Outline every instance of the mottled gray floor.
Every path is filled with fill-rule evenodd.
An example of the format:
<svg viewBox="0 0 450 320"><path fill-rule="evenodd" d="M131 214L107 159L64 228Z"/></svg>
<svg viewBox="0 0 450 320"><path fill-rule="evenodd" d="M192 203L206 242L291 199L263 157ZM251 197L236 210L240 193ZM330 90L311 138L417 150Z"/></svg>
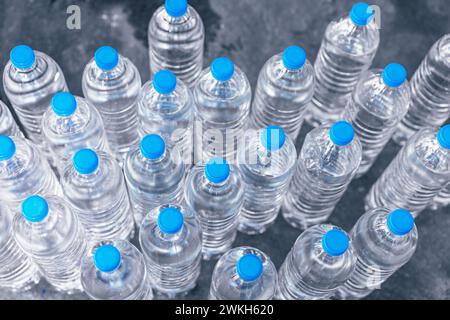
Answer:
<svg viewBox="0 0 450 320"><path fill-rule="evenodd" d="M148 0L109 1L43 0L0 0L0 66L5 66L10 48L19 43L26 43L38 50L48 53L61 65L71 90L81 96L81 77L84 66L92 56L96 47L107 44L115 46L123 55L128 56L138 67L145 82L149 79L146 31L148 22L153 12L163 2ZM229 55L246 73L254 87L258 73L265 60L288 45L303 44L311 60L315 59L325 27L331 19L346 12L354 1L341 0L191 0L191 4L198 10L203 19L206 29L206 64L219 55ZM373 66L382 67L393 60L403 63L411 75L434 42L445 33L450 31L450 12L448 0L407 1L401 0L375 0L382 10L381 21L381 44ZM412 260L385 283L382 288L368 297L374 299L450 299L450 242L447 237L450 229L450 214L447 208L436 212L425 211L417 221L420 237L418 249ZM391 143L386 148L373 168L366 176L353 182L349 190L337 207L330 221L349 230L363 212L363 199L370 187L398 151L398 147ZM235 245L253 245L266 252L279 267L299 233L285 223L281 218L265 235L253 237L239 235ZM66 298L42 283L29 293L14 294L0 291L0 298ZM204 263L199 285L187 298L199 299L206 298L214 263ZM77 4L81 7L82 27L78 32L66 29L66 7L71 4ZM304 128L298 142L300 147L304 136L310 128ZM83 294L72 298L86 298ZM6 101L2 91L1 100Z"/></svg>

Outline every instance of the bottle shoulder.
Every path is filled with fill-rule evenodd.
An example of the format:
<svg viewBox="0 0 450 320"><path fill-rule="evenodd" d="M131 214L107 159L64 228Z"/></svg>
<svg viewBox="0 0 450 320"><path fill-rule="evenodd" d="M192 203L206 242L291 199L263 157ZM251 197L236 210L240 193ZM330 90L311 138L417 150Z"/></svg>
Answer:
<svg viewBox="0 0 450 320"><path fill-rule="evenodd" d="M131 297L144 286L148 286L147 273L143 256L134 245L124 240L112 240L100 242L95 245L89 250L88 254L84 256L81 262L81 281L84 289L87 294L94 299L117 300L123 300ZM108 273L98 271L94 264L94 255L97 249L103 245L112 245L118 249L121 255L121 261L119 266L115 271Z"/></svg>

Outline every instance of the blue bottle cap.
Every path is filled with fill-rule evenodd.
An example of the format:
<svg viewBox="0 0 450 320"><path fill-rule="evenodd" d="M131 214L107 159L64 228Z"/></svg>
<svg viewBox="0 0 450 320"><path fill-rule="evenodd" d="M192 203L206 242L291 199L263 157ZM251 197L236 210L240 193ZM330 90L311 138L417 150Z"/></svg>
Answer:
<svg viewBox="0 0 450 320"><path fill-rule="evenodd" d="M10 55L10 59L12 63L16 68L24 70L28 69L34 65L36 58L34 52L32 48L26 45L18 45L11 50Z"/></svg>
<svg viewBox="0 0 450 320"><path fill-rule="evenodd" d="M263 271L263 264L261 260L257 255L253 254L246 254L241 257L238 261L236 267L238 276L243 280L248 282L257 280L261 275Z"/></svg>
<svg viewBox="0 0 450 320"><path fill-rule="evenodd" d="M387 86L394 87L398 87L400 86L406 81L407 77L407 72L404 66L400 64L396 63L392 63L387 65L384 69L382 73L382 78L384 82Z"/></svg>
<svg viewBox="0 0 450 320"><path fill-rule="evenodd" d="M156 73L153 78L153 86L156 91L157 92L161 94L169 94L173 92L175 90L176 86L176 77L171 71L167 70L161 70Z"/></svg>
<svg viewBox="0 0 450 320"><path fill-rule="evenodd" d="M30 222L40 222L45 219L48 214L49 209L47 201L39 195L34 195L29 197L23 202L21 207L22 209L22 213L25 219Z"/></svg>
<svg viewBox="0 0 450 320"><path fill-rule="evenodd" d="M351 124L345 121L342 121L334 123L329 132L329 135L332 142L336 145L341 146L345 146L351 143L353 140L355 133L354 129Z"/></svg>
<svg viewBox="0 0 450 320"><path fill-rule="evenodd" d="M180 17L184 15L187 11L188 5L188 1L186 0L165 0L165 9L168 14L173 17Z"/></svg>
<svg viewBox="0 0 450 320"><path fill-rule="evenodd" d="M71 93L67 92L59 92L53 96L51 104L53 110L55 114L62 117L66 117L72 115L75 111L77 106L77 102L75 98Z"/></svg>
<svg viewBox="0 0 450 320"><path fill-rule="evenodd" d="M8 160L15 154L16 148L14 141L8 136L2 135L0 135L0 161Z"/></svg>
<svg viewBox="0 0 450 320"><path fill-rule="evenodd" d="M446 149L450 149L450 125L446 125L442 127L441 127L437 134L437 139L439 143L441 146L442 147Z"/></svg>
<svg viewBox="0 0 450 320"><path fill-rule="evenodd" d="M325 234L322 238L322 247L326 253L332 256L339 256L343 254L347 249L349 245L349 239L345 232L341 230L337 229L332 229Z"/></svg>
<svg viewBox="0 0 450 320"><path fill-rule="evenodd" d="M148 159L153 160L159 159L164 153L166 148L165 143L162 137L156 134L149 134L144 137L141 141L140 146L140 150L143 156Z"/></svg>
<svg viewBox="0 0 450 320"><path fill-rule="evenodd" d="M180 231L183 225L184 221L183 215L180 210L174 207L169 207L161 210L158 217L157 222L160 229L163 233L174 234Z"/></svg>
<svg viewBox="0 0 450 320"><path fill-rule="evenodd" d="M304 49L298 46L288 46L284 51L282 55L282 60L285 67L290 70L297 70L301 68L305 64L306 60L306 53Z"/></svg>
<svg viewBox="0 0 450 320"><path fill-rule="evenodd" d="M77 151L73 157L73 164L77 172L81 174L90 174L94 172L98 167L99 161L98 156L96 152L90 149L79 149L81 150Z"/></svg>
<svg viewBox="0 0 450 320"><path fill-rule="evenodd" d="M99 271L109 273L107 272L112 272L116 270L120 266L121 260L121 254L119 250L115 246L108 244L98 247L96 250L93 257L95 266Z"/></svg>
<svg viewBox="0 0 450 320"><path fill-rule="evenodd" d="M277 126L271 125L262 131L260 137L260 141L264 148L270 151L276 151L282 148L285 142L286 137L284 131L281 127Z"/></svg>
<svg viewBox="0 0 450 320"><path fill-rule="evenodd" d="M396 209L389 214L387 220L387 224L388 228L392 233L396 235L401 236L408 234L412 230L414 226L414 219L412 215L408 210L402 209Z"/></svg>
<svg viewBox="0 0 450 320"><path fill-rule="evenodd" d="M205 167L205 175L208 180L213 183L221 183L227 180L230 174L230 168L229 164L227 164L225 159L221 158L213 158L208 161L208 162Z"/></svg>
<svg viewBox="0 0 450 320"><path fill-rule="evenodd" d="M119 56L117 50L110 46L102 46L95 51L94 58L96 64L99 68L105 71L107 71L111 70L116 67L119 61Z"/></svg>
<svg viewBox="0 0 450 320"><path fill-rule="evenodd" d="M353 23L358 26L366 26L371 20L374 15L374 11L373 8L366 3L362 2L360 2L355 4L352 8L350 13L350 17Z"/></svg>
<svg viewBox="0 0 450 320"><path fill-rule="evenodd" d="M215 59L212 63L210 67L210 70L214 78L219 81L227 81L231 79L234 73L234 65L232 61L228 58L226 57L220 57Z"/></svg>

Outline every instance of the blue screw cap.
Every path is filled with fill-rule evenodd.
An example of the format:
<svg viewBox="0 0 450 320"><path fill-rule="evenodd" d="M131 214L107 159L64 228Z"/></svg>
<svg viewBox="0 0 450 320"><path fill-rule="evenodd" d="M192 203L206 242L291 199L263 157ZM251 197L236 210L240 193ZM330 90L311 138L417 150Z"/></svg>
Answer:
<svg viewBox="0 0 450 320"><path fill-rule="evenodd" d="M332 142L336 145L341 146L345 146L351 143L353 140L355 133L354 129L351 124L345 121L339 121L341 122L336 122L331 128L329 132L329 135Z"/></svg>
<svg viewBox="0 0 450 320"><path fill-rule="evenodd" d="M96 63L99 68L105 71L108 71L114 69L117 65L119 61L119 56L117 50L110 46L103 46L99 48L98 48L95 53L94 55L94 59Z"/></svg>
<svg viewBox="0 0 450 320"><path fill-rule="evenodd" d="M12 63L16 68L24 70L28 69L34 65L36 59L35 54L32 48L26 45L18 45L11 50L10 55L10 59Z"/></svg>
<svg viewBox="0 0 450 320"><path fill-rule="evenodd" d="M157 222L160 229L163 233L174 234L180 231L183 225L184 221L183 215L180 210L174 207L169 207L161 210L158 217Z"/></svg>
<svg viewBox="0 0 450 320"><path fill-rule="evenodd" d="M408 234L412 230L414 226L414 219L410 211L403 209L396 209L389 214L387 220L387 225L389 229L392 233L396 235L401 236Z"/></svg>
<svg viewBox="0 0 450 320"><path fill-rule="evenodd" d="M366 26L371 20L374 15L374 11L373 8L366 3L362 2L360 2L355 4L352 8L350 13L350 17L353 23L358 26Z"/></svg>
<svg viewBox="0 0 450 320"><path fill-rule="evenodd" d="M349 245L349 239L347 235L344 231L337 229L332 229L326 233L322 238L322 247L326 253L332 256L339 256L343 254L348 249Z"/></svg>
<svg viewBox="0 0 450 320"><path fill-rule="evenodd" d="M180 17L184 15L187 11L188 5L188 1L186 0L165 0L165 9L168 14L173 17Z"/></svg>
<svg viewBox="0 0 450 320"><path fill-rule="evenodd" d="M205 167L205 175L208 180L213 183L221 183L227 180L230 174L230 168L229 164L227 164L225 159L221 158L213 158L208 161L208 162Z"/></svg>
<svg viewBox="0 0 450 320"><path fill-rule="evenodd" d="M21 207L22 209L22 213L25 219L30 222L40 222L45 219L48 214L49 210L48 204L46 200L40 196L34 195L29 197L23 202Z"/></svg>
<svg viewBox="0 0 450 320"><path fill-rule="evenodd" d="M14 142L9 136L1 135L0 136L0 161L10 160L9 159L14 155L16 150L16 146Z"/></svg>
<svg viewBox="0 0 450 320"><path fill-rule="evenodd" d="M398 87L400 86L406 81L407 77L407 71L403 65L396 63L391 63L385 67L382 73L382 78L384 82L387 86L394 87Z"/></svg>
<svg viewBox="0 0 450 320"><path fill-rule="evenodd" d="M53 96L51 104L53 110L55 114L62 117L66 117L72 115L75 111L77 106L77 102L75 98L71 93L67 92L60 92Z"/></svg>
<svg viewBox="0 0 450 320"><path fill-rule="evenodd" d="M175 90L176 86L176 77L171 71L167 70L161 70L154 75L153 80L153 86L156 91L161 94L169 94L173 92Z"/></svg>
<svg viewBox="0 0 450 320"><path fill-rule="evenodd" d="M210 70L214 78L218 81L227 81L231 79L234 73L234 65L233 63L229 58L225 57L220 57L215 59L212 63L210 67Z"/></svg>
<svg viewBox="0 0 450 320"><path fill-rule="evenodd" d="M96 152L90 149L82 149L78 151L77 151L73 157L73 164L77 172L81 174L90 174L94 172L98 167L99 161L98 156Z"/></svg>
<svg viewBox="0 0 450 320"><path fill-rule="evenodd" d="M241 279L248 282L257 280L261 275L263 271L263 265L262 261L260 257L254 254L246 254L239 259L237 263L236 270L237 268L237 273Z"/></svg>
<svg viewBox="0 0 450 320"><path fill-rule="evenodd" d="M94 254L94 264L97 269L102 272L106 272L106 273L115 271L120 266L121 260L121 254L119 250L113 245L107 244L108 245L103 245L97 248Z"/></svg>
<svg viewBox="0 0 450 320"><path fill-rule="evenodd" d="M140 145L140 150L143 156L148 159L154 160L158 159L165 153L165 149L166 147L165 142L162 137L156 134L149 134L142 139Z"/></svg>
<svg viewBox="0 0 450 320"><path fill-rule="evenodd" d="M260 141L264 148L270 151L276 151L282 148L285 142L286 138L285 132L284 131L281 127L272 125L273 126L269 126L261 132L260 139Z"/></svg>
<svg viewBox="0 0 450 320"><path fill-rule="evenodd" d="M305 64L306 60L306 53L304 49L298 46L288 46L284 51L282 55L282 60L285 67L290 70L297 70L301 68Z"/></svg>
<svg viewBox="0 0 450 320"><path fill-rule="evenodd" d="M442 127L441 127L437 134L437 139L439 143L441 146L442 147L446 149L450 149L450 125L446 125Z"/></svg>

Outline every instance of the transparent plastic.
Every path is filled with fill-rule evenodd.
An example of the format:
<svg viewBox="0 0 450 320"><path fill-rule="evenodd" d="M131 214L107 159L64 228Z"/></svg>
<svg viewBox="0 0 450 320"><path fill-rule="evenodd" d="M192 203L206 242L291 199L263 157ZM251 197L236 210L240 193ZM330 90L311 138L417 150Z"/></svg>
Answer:
<svg viewBox="0 0 450 320"><path fill-rule="evenodd" d="M379 69L372 69L363 74L354 91L343 113L343 118L350 123L351 123L362 145L362 160L356 176L361 176L367 172L371 167L380 153L388 142L394 133L398 124L405 115L408 109L410 100L410 88L407 80L400 87L391 87L386 85L383 80L382 75L383 70Z"/></svg>
<svg viewBox="0 0 450 320"><path fill-rule="evenodd" d="M282 207L282 213L287 222L296 228L305 229L313 225L325 222L333 211L336 205L345 192L356 173L361 161L362 153L361 144L356 136L350 144L345 146L339 146L334 144L329 137L330 125L325 125L310 132L306 137L297 162L296 171L292 179Z"/></svg>
<svg viewBox="0 0 450 320"><path fill-rule="evenodd" d="M378 27L374 19L365 26L356 26L348 15L330 23L327 28L318 54L314 66L316 77L315 91L311 105L308 109L306 120L312 125L317 126L327 121L333 121L338 120L346 105L348 100L362 73L369 69L379 46L380 38Z"/></svg>
<svg viewBox="0 0 450 320"><path fill-rule="evenodd" d="M210 300L270 300L275 297L278 280L277 271L272 261L266 254L259 250L251 247L237 247L227 252L220 258L215 267L213 272L209 297ZM246 281L240 278L237 272L236 264L243 255L254 254L260 258L263 264L263 271L259 278L253 281Z"/></svg>
<svg viewBox="0 0 450 320"><path fill-rule="evenodd" d="M314 69L308 59L300 69L294 70L287 69L284 65L282 59L282 54L277 54L268 60L263 67L260 72L252 106L250 118L251 125L255 128L263 128L273 124L282 127L294 142L297 137L303 123L305 113L314 93L314 88L315 80Z"/></svg>
<svg viewBox="0 0 450 320"><path fill-rule="evenodd" d="M375 289L380 289L382 284L394 273L411 259L415 251L418 238L417 228L416 227L406 235L400 236L393 234L389 229L387 225L387 218L391 210L384 208L377 208L365 214L361 217L353 228L351 232L352 243L357 257L356 267L350 278L338 290L336 295L340 299L361 299L367 296Z"/></svg>
<svg viewBox="0 0 450 320"><path fill-rule="evenodd" d="M30 140L41 146L43 142L41 121L43 115L50 105L52 97L58 92L67 91L67 87L65 79L60 67L52 58L45 54L34 50L36 61L30 68L23 70L16 68L9 60L4 70L3 77L4 91L24 128L25 132Z"/></svg>
<svg viewBox="0 0 450 320"><path fill-rule="evenodd" d="M119 164L107 154L103 152L96 152L99 159L99 164L97 169L90 174L81 174L71 165L67 166L61 178L61 184L66 198L72 209L78 216L86 231L86 235L89 240L120 239L124 240L132 238L134 231L134 220L123 174Z"/></svg>
<svg viewBox="0 0 450 320"><path fill-rule="evenodd" d="M141 137L154 133L161 135L171 148L177 147L182 157L182 161L189 167L192 165L193 157L193 124L194 110L192 93L188 87L181 81L177 78L175 90L169 94L159 94L153 87L153 82L149 81L143 86L139 100L138 106L139 122L139 133Z"/></svg>
<svg viewBox="0 0 450 320"><path fill-rule="evenodd" d="M124 173L127 184L136 224L139 228L144 217L154 208L166 203L177 204L181 204L183 200L183 194L185 171L185 167L181 161L181 157L177 149L166 148L164 153L160 158L152 160L143 156L139 147L136 147L129 152L124 165Z"/></svg>
<svg viewBox="0 0 450 320"><path fill-rule="evenodd" d="M22 134L11 113L7 106L1 101L0 102L0 135L15 136L22 136Z"/></svg>
<svg viewBox="0 0 450 320"><path fill-rule="evenodd" d="M295 146L291 139L287 136L284 144L281 149L270 151L263 146L260 141L261 132L257 131L245 144L245 148L242 148L239 153L239 169L244 183L245 195L244 203L241 212L238 230L248 234L259 234L265 232L274 222L278 215L283 200L295 169L297 157Z"/></svg>
<svg viewBox="0 0 450 320"><path fill-rule="evenodd" d="M216 157L225 158L228 163L235 163L237 156L237 150L241 142L243 131L246 125L250 110L251 96L251 89L250 84L245 74L235 65L234 73L231 79L226 81L219 81L215 79L208 68L203 71L194 87L195 117L196 122L194 127L195 163L205 163L209 158Z"/></svg>
<svg viewBox="0 0 450 320"><path fill-rule="evenodd" d="M12 219L13 215L7 207L1 204L0 205L0 288L4 288L16 292L21 291L26 291L39 282L40 278L38 268L26 254L22 250L17 244L14 238L13 233Z"/></svg>
<svg viewBox="0 0 450 320"><path fill-rule="evenodd" d="M173 17L168 14L163 5L156 10L151 19L148 28L148 36L151 73L154 74L159 71L165 69L172 71L174 74L190 87L194 85L203 68L204 39L205 35L204 27L201 18L194 8L188 6L187 12L183 15L179 17Z"/></svg>
<svg viewBox="0 0 450 320"><path fill-rule="evenodd" d="M277 293L277 298L283 300L322 300L329 299L341 285L345 283L351 275L355 267L356 261L356 257L351 241L348 248L342 255L336 256L329 255L323 248L322 241L323 236L329 231L333 229L340 229L331 225L316 225L306 230L300 235L284 262L279 271L279 285Z"/></svg>
<svg viewBox="0 0 450 320"><path fill-rule="evenodd" d="M43 117L42 130L46 145L51 155L51 162L57 169L61 176L65 168L71 160L74 153L78 150L84 148L90 148L110 152L106 138L103 122L97 110L83 98L76 96L77 106L75 112L69 116L59 116L53 111L51 107L44 113Z"/></svg>
<svg viewBox="0 0 450 320"><path fill-rule="evenodd" d="M98 67L94 59L91 60L84 69L82 80L82 87L84 96L86 100L96 107L102 117L109 145L116 159L122 164L125 156L131 147L137 143L139 139L137 130L138 126L137 107L137 101L142 84L139 72L135 65L127 58L119 55L119 60L117 66L110 70L106 71Z"/></svg>
<svg viewBox="0 0 450 320"><path fill-rule="evenodd" d="M98 300L151 300L153 297L149 276L147 272L143 255L139 251L136 247L126 240L107 240L98 242L90 248L88 254L82 259L81 266L81 281L84 291L91 299ZM112 245L120 251L121 257L120 266L115 270L111 272L102 272L96 268L93 257L98 247L104 245Z"/></svg>
<svg viewBox="0 0 450 320"><path fill-rule="evenodd" d="M170 204L157 207L151 210L149 214L145 217L142 223L139 234L139 240L144 256L151 281L156 292L161 295L170 298L180 297L186 294L195 287L198 278L200 274L202 244L201 229L192 212L187 208ZM183 215L183 225L180 231L173 234L164 233L160 229L157 222L159 214L162 209L171 207L179 209Z"/></svg>
<svg viewBox="0 0 450 320"><path fill-rule="evenodd" d="M240 174L236 166L230 166L230 175L227 180L222 183L214 183L209 181L206 177L204 171L204 167L196 167L192 168L188 175L185 187L185 200L188 208L193 211L202 228L203 259L209 260L216 258L231 248L236 236L240 213L244 199L244 189L242 179Z"/></svg>
<svg viewBox="0 0 450 320"><path fill-rule="evenodd" d="M439 192L450 180L450 150L441 147L436 138L438 128L425 128L416 133L401 150L372 187L366 198L366 210L384 207L390 209L403 208L411 211L415 217L431 203L433 199Z"/></svg>
<svg viewBox="0 0 450 320"><path fill-rule="evenodd" d="M441 126L448 119L450 112L450 34L447 34L437 41L433 46L413 76L411 82L411 90L412 94L410 106L408 112L401 122L393 137L394 141L403 146L409 138L421 128Z"/></svg>
<svg viewBox="0 0 450 320"><path fill-rule="evenodd" d="M33 260L40 268L42 274L50 284L54 286L57 290L69 293L74 293L82 290L80 279L80 265L82 257L85 255L87 246L84 230L76 215L72 211L62 198L52 196L44 198L48 204L49 210L48 215L40 222L30 222L20 213L16 214L14 218L14 231L16 240L19 245Z"/></svg>
<svg viewBox="0 0 450 320"><path fill-rule="evenodd" d="M62 192L61 187L55 175L51 169L47 161L42 155L40 149L36 148L33 143L23 138L17 137L12 137L16 147L16 153L8 160L0 161L0 199L12 209L15 211L19 210L21 203L29 196L38 194L42 196L56 195L61 196Z"/></svg>

